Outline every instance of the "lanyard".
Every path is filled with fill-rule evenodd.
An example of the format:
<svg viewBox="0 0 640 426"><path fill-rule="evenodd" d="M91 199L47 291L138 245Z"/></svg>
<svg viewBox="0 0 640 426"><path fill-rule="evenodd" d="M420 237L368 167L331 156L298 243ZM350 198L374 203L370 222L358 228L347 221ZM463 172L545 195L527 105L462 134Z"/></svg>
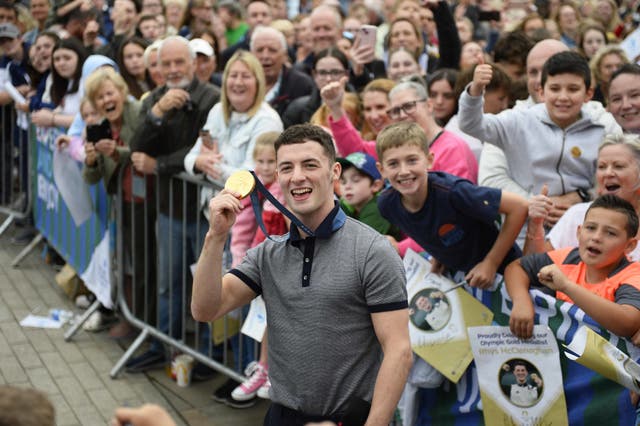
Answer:
<svg viewBox="0 0 640 426"><path fill-rule="evenodd" d="M256 175L254 171L250 171L254 178L255 182L255 188L250 195L252 205L257 222L266 237L273 240L267 231L262 218L262 207L259 200L258 193L260 193L269 201L284 215L292 221L290 222L308 235L312 237L316 234L305 225L290 211L277 200L264 186Z"/></svg>

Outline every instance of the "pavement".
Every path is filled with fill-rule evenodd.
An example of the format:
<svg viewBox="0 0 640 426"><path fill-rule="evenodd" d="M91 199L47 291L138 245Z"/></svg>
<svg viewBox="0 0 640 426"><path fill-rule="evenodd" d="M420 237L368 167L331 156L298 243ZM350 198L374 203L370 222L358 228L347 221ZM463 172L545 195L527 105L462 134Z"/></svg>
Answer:
<svg viewBox="0 0 640 426"><path fill-rule="evenodd" d="M22 248L11 244L10 239L19 229L12 225L0 238L0 385L11 385L38 389L46 393L56 408L56 422L57 426L94 425L107 425L117 406L137 406L147 403L156 403L168 410L178 425L261 425L269 403L262 399L252 408L236 409L217 403L210 398L212 392L226 381L226 376L218 375L212 380L181 388L162 369L144 374L130 374L123 372L115 379L110 379L109 372L133 340L117 341L109 338L106 333L90 333L80 330L70 342L65 342L63 336L65 329L22 328L18 322L29 314L46 315L51 308L67 309L76 313L82 313L57 285L54 278L56 273L52 266L45 264L41 254L43 246L39 245L15 269L9 265ZM6 218L0 214L0 223Z"/></svg>

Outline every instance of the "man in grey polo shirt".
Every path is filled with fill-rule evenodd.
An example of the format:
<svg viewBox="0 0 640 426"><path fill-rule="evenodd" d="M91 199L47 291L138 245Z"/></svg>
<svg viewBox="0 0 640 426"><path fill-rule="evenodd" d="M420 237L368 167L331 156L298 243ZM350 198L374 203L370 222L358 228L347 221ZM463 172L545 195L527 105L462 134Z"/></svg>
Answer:
<svg viewBox="0 0 640 426"><path fill-rule="evenodd" d="M404 272L401 261L385 238L368 227L346 216L334 202L333 185L340 175L340 164L335 161L336 153L330 136L318 127L307 124L289 127L276 142L278 179L288 207L301 222L300 226L292 225L287 239L279 242L269 240L249 251L242 264L222 277L222 253L229 230L241 208L237 193L224 190L210 202L211 221L194 279L192 313L198 321L211 321L248 302L261 293L267 307L269 344L269 369L272 404L265 419L265 425L301 425L311 421L329 420L349 424L388 425L405 383L412 360L408 331L408 314ZM313 232L313 237L301 230L304 226Z"/></svg>

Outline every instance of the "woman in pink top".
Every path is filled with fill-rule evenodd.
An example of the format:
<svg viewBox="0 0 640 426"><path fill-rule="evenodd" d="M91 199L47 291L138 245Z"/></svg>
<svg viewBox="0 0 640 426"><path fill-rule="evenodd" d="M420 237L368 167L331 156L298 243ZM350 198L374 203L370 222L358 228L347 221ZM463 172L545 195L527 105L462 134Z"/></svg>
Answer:
<svg viewBox="0 0 640 426"><path fill-rule="evenodd" d="M430 150L434 155L434 161L432 170L446 172L469 180L475 184L477 181L478 165L475 157L464 140L439 126L433 118L431 105L424 85L413 81L399 83L389 92L388 103L391 115L380 129L392 122L413 121L420 125L431 139ZM321 90L321 96L331 112L329 123L339 151L342 156L358 151L365 152L376 158L375 141L365 141L347 118L341 106L346 77L339 81L328 84Z"/></svg>

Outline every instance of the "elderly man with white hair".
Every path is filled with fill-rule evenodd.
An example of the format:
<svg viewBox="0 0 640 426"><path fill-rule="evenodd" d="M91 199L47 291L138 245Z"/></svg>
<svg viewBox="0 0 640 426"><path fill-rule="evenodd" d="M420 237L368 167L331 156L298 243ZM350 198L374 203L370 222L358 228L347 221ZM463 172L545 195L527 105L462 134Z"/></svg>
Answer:
<svg viewBox="0 0 640 426"><path fill-rule="evenodd" d="M196 65L196 53L185 38L172 35L163 41L158 52L158 59L165 84L153 90L143 101L138 120L138 126L131 142L131 158L135 170L143 174L158 174L159 196L158 227L164 235L158 241L158 267L157 278L159 329L177 340L181 340L183 310L186 303L183 299L183 289L182 252L192 256L199 251L198 244L202 236L197 235L197 219L193 211L183 211L183 193L186 200L185 206L198 206L198 192L196 188L185 188L180 184L172 183L171 177L184 169L184 158L197 139L210 110L220 97L220 91L210 84L200 82L195 75ZM126 370L131 373L143 372L153 368L162 367L168 363L169 358L161 342L154 339L147 351L130 360L126 365ZM201 328L199 349L203 352L209 348L210 333L207 326ZM196 381L212 376L213 371L199 364L194 370ZM186 258L187 265L197 260ZM183 227L183 217L187 223Z"/></svg>
<svg viewBox="0 0 640 426"><path fill-rule="evenodd" d="M314 83L309 76L287 65L287 46L284 34L272 27L259 26L253 32L251 38L251 52L257 57L263 68L265 76L267 91L265 99L281 116L291 101L300 97L308 95L313 91Z"/></svg>

